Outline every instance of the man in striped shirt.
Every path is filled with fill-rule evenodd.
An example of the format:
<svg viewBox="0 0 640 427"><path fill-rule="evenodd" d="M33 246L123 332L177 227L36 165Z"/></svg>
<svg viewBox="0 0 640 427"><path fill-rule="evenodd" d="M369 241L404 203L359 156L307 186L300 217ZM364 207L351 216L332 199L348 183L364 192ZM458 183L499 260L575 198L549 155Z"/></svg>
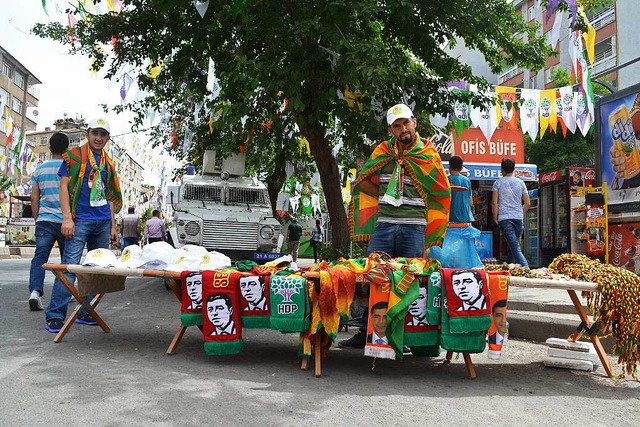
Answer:
<svg viewBox="0 0 640 427"><path fill-rule="evenodd" d="M39 165L33 174L31 180L31 204L33 216L36 221L36 249L31 263L29 283L30 296L29 301L30 310L35 311L43 310L41 299L44 292L43 288L45 272L41 265L47 262L55 242L57 241L61 258L65 247L65 239L61 232L62 216L59 195L59 187L60 179L58 171L63 161L61 156L68 148L69 140L66 134L58 132L52 135L49 141L49 147L52 154L52 158Z"/></svg>

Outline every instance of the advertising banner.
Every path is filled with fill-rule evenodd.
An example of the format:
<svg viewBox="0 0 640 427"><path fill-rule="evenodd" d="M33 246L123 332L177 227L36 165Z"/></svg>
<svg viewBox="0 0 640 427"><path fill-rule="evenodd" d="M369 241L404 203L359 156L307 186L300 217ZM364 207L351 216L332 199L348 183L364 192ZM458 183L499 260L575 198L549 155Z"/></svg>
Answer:
<svg viewBox="0 0 640 427"><path fill-rule="evenodd" d="M614 224L609 224L609 263L618 267L624 268L640 275L640 222L632 222L634 223Z"/></svg>
<svg viewBox="0 0 640 427"><path fill-rule="evenodd" d="M489 142L479 128L465 128L462 133L459 139L453 129L454 154L462 157L465 163L469 162L492 163L500 164L503 158L508 157L513 159L516 163L524 163L524 139L522 130L518 129L513 130L501 129L496 129Z"/></svg>
<svg viewBox="0 0 640 427"><path fill-rule="evenodd" d="M568 183L571 196L580 194L585 187L590 187L595 186L595 170L592 168L568 168L568 177L569 175Z"/></svg>
<svg viewBox="0 0 640 427"><path fill-rule="evenodd" d="M607 182L609 203L614 204L633 202L640 200L640 145L638 141L640 136L640 89L636 87L635 91L626 95L609 101L606 97L601 101L599 115L600 159L602 174L602 182Z"/></svg>
<svg viewBox="0 0 640 427"><path fill-rule="evenodd" d="M598 192L603 189L600 187L587 190L585 195L586 213L587 251L587 255L593 259L599 259L603 262L607 262L607 237L608 239L607 230L608 223L607 212L606 193Z"/></svg>
<svg viewBox="0 0 640 427"><path fill-rule="evenodd" d="M468 178L471 180L485 180L489 181L496 180L502 177L500 164L467 163L465 160L464 166L469 172ZM537 165L528 164L516 165L514 176L526 182L533 181L538 181ZM444 163L443 166L448 174L448 163Z"/></svg>

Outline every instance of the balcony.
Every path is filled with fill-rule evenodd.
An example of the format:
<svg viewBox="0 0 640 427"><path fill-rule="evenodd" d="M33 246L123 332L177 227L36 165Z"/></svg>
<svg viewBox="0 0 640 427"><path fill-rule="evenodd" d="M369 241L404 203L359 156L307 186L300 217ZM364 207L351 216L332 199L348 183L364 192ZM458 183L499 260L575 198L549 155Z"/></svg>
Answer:
<svg viewBox="0 0 640 427"><path fill-rule="evenodd" d="M591 71L592 75L596 75L601 73L606 70L616 66L617 64L617 57L615 52L613 48L604 50L595 54L593 66Z"/></svg>
<svg viewBox="0 0 640 427"><path fill-rule="evenodd" d="M615 5L610 5L605 7L596 13L592 15L589 19L592 26L597 30L615 21Z"/></svg>
<svg viewBox="0 0 640 427"><path fill-rule="evenodd" d="M516 76L524 71L524 69L515 65L498 76L498 84L501 84Z"/></svg>

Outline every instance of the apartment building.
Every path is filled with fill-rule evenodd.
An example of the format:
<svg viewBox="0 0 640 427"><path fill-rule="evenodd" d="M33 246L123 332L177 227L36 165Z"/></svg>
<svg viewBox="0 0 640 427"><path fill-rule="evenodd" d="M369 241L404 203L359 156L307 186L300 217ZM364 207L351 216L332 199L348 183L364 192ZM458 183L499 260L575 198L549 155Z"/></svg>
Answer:
<svg viewBox="0 0 640 427"><path fill-rule="evenodd" d="M640 52L637 47L639 38L635 28L640 19L640 10L636 0L617 0L616 2L588 15L591 24L596 29L595 56L592 72L592 78L610 82L615 90L627 87L640 81L640 62L612 71L616 67L640 56ZM506 86L524 88L543 89L552 86L552 73L555 68L560 67L571 71L571 59L569 55L569 41L571 14L565 11L562 21L559 35L558 54L548 59L543 70L530 70L515 66L509 67L497 76L496 84ZM546 9L541 6L538 0L514 0L515 8L528 22L538 22L545 37L549 37L556 17L555 12L548 21L546 17Z"/></svg>
<svg viewBox="0 0 640 427"><path fill-rule="evenodd" d="M85 138L86 134L87 124L84 118L70 118L65 114L63 118L57 119L54 123L54 127L45 127L44 131L29 132L26 137L27 144L34 154L40 163L51 158L52 156L49 150L49 138L56 132L63 132L67 134L70 140L70 147L74 147L80 145Z"/></svg>
<svg viewBox="0 0 640 427"><path fill-rule="evenodd" d="M3 124L10 116L18 131L24 140L26 132L35 130L38 122L38 111L39 91L37 87L42 82L8 51L0 45L0 63L2 67L0 71L0 118ZM6 147L7 135L0 130L0 155L7 156L9 151ZM30 178L21 176L16 172L7 174L14 178L18 178L18 184L26 181Z"/></svg>

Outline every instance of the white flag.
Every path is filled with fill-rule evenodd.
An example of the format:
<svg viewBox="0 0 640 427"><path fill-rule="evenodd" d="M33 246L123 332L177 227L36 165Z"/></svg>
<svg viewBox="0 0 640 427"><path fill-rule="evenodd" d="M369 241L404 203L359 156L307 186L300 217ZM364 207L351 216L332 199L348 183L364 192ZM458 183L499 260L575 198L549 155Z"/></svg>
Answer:
<svg viewBox="0 0 640 427"><path fill-rule="evenodd" d="M470 113L470 118L472 125L479 128L484 135L487 141L490 141L493 134L497 127L497 122L495 113L494 112L495 108L492 104L481 107L472 106Z"/></svg>
<svg viewBox="0 0 640 427"><path fill-rule="evenodd" d="M571 86L566 86L559 89L562 108L562 118L567 128L571 133L575 133L576 127L576 111L574 107L574 94Z"/></svg>
<svg viewBox="0 0 640 427"><path fill-rule="evenodd" d="M574 106L576 118L577 125L583 135L586 136L591 126L592 122L592 118L589 113L587 103L584 95L582 92L574 93Z"/></svg>
<svg viewBox="0 0 640 427"><path fill-rule="evenodd" d="M528 133L534 142L536 139L539 127L539 106L540 92L536 89L521 89L521 98L522 102L520 109L521 128L524 133Z"/></svg>
<svg viewBox="0 0 640 427"><path fill-rule="evenodd" d="M556 11L554 23L552 29L548 34L548 41L552 49L555 49L556 46L560 37L560 33L561 25L563 17L563 11Z"/></svg>
<svg viewBox="0 0 640 427"><path fill-rule="evenodd" d="M572 63L572 70L575 76L579 75L578 67L578 63L579 59L582 54L582 38L579 31L570 31L569 46L569 53Z"/></svg>

